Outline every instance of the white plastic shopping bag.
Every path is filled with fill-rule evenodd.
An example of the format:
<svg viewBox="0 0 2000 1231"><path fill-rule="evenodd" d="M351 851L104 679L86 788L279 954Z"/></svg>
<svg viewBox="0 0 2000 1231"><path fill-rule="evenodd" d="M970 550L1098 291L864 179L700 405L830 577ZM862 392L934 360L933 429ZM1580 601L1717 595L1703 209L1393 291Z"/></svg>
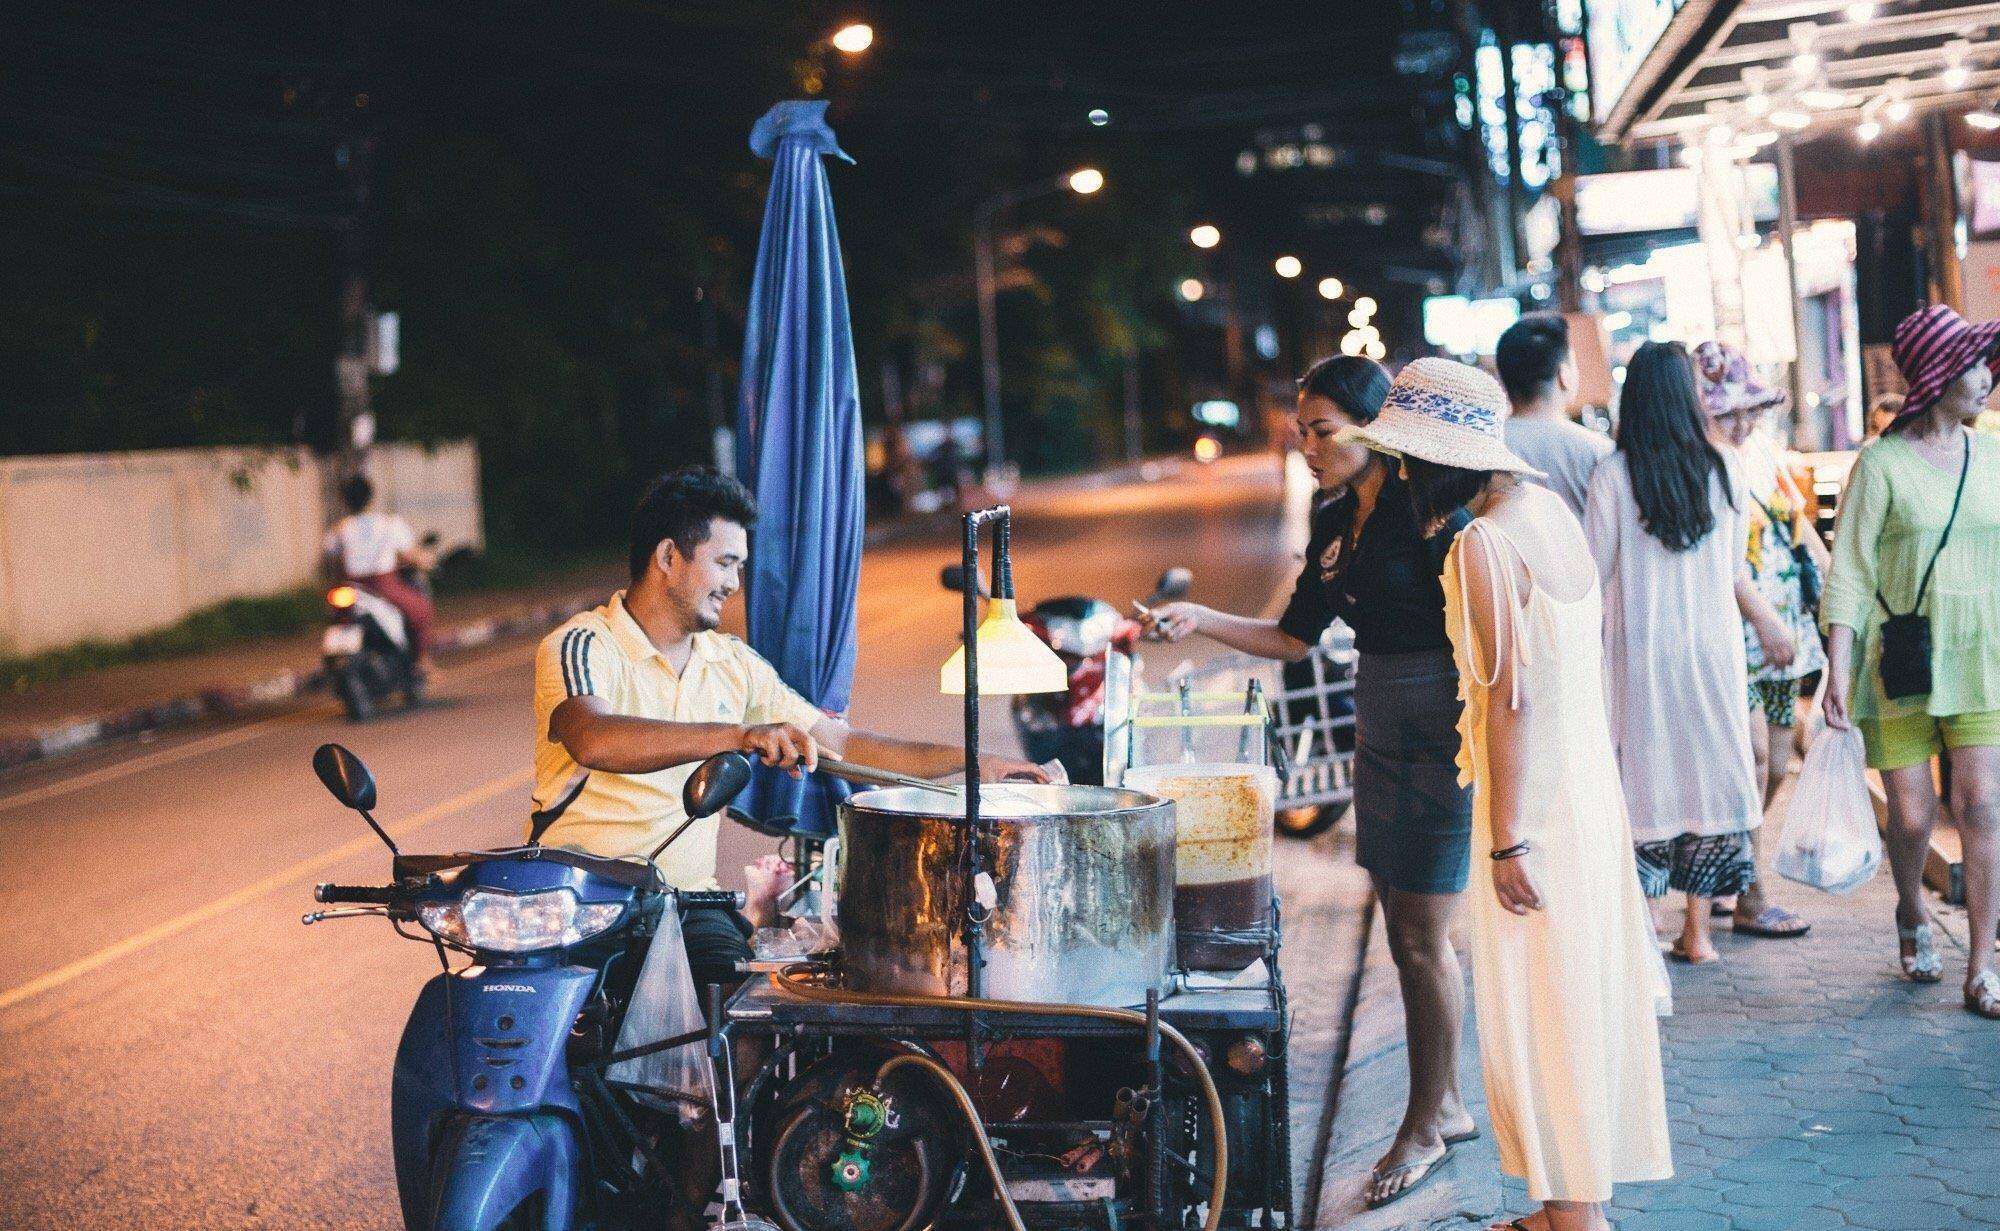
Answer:
<svg viewBox="0 0 2000 1231"><path fill-rule="evenodd" d="M1863 742L1858 728L1840 732L1829 726L1818 736L1805 758L1783 825L1774 864L1780 876L1832 893L1847 893L1871 879L1883 857L1883 845L1866 781Z"/></svg>

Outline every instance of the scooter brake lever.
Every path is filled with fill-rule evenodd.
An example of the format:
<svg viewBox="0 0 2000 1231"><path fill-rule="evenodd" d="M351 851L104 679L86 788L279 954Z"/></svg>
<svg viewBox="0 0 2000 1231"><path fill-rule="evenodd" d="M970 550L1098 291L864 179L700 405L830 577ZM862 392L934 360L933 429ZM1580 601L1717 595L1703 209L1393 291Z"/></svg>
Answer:
<svg viewBox="0 0 2000 1231"><path fill-rule="evenodd" d="M326 920L371 916L388 917L388 912L385 908L373 907L360 907L311 912L302 916L301 923L305 926L310 926Z"/></svg>

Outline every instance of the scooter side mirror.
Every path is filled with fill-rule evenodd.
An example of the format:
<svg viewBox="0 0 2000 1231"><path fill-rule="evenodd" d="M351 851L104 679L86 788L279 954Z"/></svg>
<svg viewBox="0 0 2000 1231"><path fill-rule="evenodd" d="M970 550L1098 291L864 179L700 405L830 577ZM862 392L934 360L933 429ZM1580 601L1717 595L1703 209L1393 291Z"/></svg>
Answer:
<svg viewBox="0 0 2000 1231"><path fill-rule="evenodd" d="M753 774L750 760L740 752L725 752L709 758L700 764L686 781L683 790L683 806L689 818L709 817L720 811L736 798L748 785Z"/></svg>
<svg viewBox="0 0 2000 1231"><path fill-rule="evenodd" d="M1166 570L1158 580L1153 599L1148 604L1181 599L1192 591L1193 579L1190 570L1180 567Z"/></svg>
<svg viewBox="0 0 2000 1231"><path fill-rule="evenodd" d="M317 777L333 796L347 808L365 813L373 810L377 802L377 786L370 770L359 757L343 746L330 743L321 745L314 753L313 766Z"/></svg>

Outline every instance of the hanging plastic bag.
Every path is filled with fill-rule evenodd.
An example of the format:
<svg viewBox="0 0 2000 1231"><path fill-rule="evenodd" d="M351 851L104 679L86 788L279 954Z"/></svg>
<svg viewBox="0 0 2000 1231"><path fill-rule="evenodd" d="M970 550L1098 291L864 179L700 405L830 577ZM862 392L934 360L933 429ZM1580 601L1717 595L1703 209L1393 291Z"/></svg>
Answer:
<svg viewBox="0 0 2000 1231"><path fill-rule="evenodd" d="M1776 871L1785 878L1832 893L1847 893L1869 881L1881 862L1884 850L1866 780L1863 741L1857 728L1839 731L1827 726L1813 743L1806 757L1787 810L1774 863Z"/></svg>
<svg viewBox="0 0 2000 1231"><path fill-rule="evenodd" d="M701 1031L707 1025L688 965L678 912L671 898L667 903L638 978L615 1047L621 1051ZM683 1124L691 1122L698 1109L708 1106L714 1094L705 1043L698 1039L678 1046L614 1064L606 1071L608 1080L640 1087L656 1096L656 1105L674 1109Z"/></svg>

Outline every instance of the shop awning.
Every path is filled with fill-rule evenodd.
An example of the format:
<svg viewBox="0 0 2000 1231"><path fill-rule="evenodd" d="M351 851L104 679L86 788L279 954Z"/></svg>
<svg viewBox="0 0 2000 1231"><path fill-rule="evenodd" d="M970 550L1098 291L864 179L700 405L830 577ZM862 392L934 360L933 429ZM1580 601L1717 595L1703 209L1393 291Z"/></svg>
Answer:
<svg viewBox="0 0 2000 1231"><path fill-rule="evenodd" d="M1959 0L1686 0L1642 60L1598 127L1601 139L1628 143L1660 139L1687 140L1719 125L1753 140L1787 130L1806 138L1825 131L1866 129L1864 139L1927 111L1980 109L2000 91L2000 3Z"/></svg>

